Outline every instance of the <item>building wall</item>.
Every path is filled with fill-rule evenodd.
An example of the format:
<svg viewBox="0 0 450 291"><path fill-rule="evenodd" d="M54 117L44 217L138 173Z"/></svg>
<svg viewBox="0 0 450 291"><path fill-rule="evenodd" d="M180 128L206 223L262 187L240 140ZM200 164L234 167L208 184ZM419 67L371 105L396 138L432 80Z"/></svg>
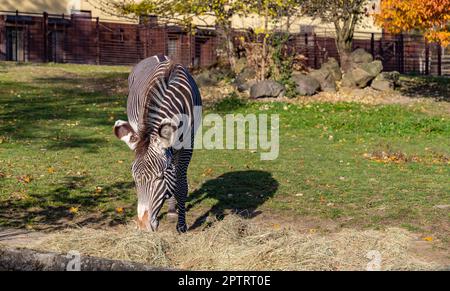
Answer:
<svg viewBox="0 0 450 291"><path fill-rule="evenodd" d="M93 17L100 17L103 21L120 22L129 22L136 23L136 20L128 18L116 16L109 13L103 12L100 8L101 6L97 0L29 0L25 1L11 0L2 0L0 3L0 10L13 11L17 10L27 12L41 13L46 10L48 13L63 14L61 13L70 14L72 9L81 10L87 10L91 11ZM302 28L315 26L314 32L318 34L325 35L334 34L334 28L332 24L328 23L323 23L319 20L314 20L308 17L299 17L290 20L292 24L290 30L292 33L300 32ZM241 29L254 28L252 29L262 28L264 25L264 19L257 15L251 15L247 17L242 17L235 15L232 19L232 24L234 28ZM375 25L372 17L365 17L360 25L355 30L365 32L381 32L381 28ZM214 25L214 17L203 17L194 21L198 25ZM375 0L377 3L379 0Z"/></svg>

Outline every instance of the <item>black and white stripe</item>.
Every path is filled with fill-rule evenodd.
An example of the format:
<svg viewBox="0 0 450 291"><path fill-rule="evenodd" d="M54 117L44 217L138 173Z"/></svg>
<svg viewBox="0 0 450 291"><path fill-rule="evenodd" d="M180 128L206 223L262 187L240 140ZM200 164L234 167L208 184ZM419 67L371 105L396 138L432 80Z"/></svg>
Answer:
<svg viewBox="0 0 450 291"><path fill-rule="evenodd" d="M187 70L183 66L173 63L167 56L155 56L142 61L134 67L129 77L129 93L127 107L128 123L123 121L117 121L115 127L115 134L137 152L132 167L132 172L136 185L138 197L138 217L143 228L156 230L158 226L157 216L165 200L173 196L169 204L169 213L178 212L177 230L184 233L187 229L185 218L185 204L188 192L187 171L192 156L196 126L201 119L201 98L197 85ZM179 143L189 136L188 145L175 147L174 143ZM184 116L185 120L180 120L180 116Z"/></svg>

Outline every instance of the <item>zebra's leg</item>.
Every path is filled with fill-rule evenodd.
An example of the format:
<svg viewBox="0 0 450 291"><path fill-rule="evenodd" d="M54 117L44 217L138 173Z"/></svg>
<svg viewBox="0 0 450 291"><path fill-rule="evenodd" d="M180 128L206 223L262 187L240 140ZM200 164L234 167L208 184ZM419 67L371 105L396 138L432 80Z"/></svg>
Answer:
<svg viewBox="0 0 450 291"><path fill-rule="evenodd" d="M192 150L183 149L182 151L178 153L177 162L176 172L177 178L177 185L174 197L176 198L178 214L177 231L181 233L186 232L187 228L185 214L185 205L187 197L188 192L187 171L192 155Z"/></svg>
<svg viewBox="0 0 450 291"><path fill-rule="evenodd" d="M177 216L176 205L177 204L175 196L173 195L168 201L168 211L167 215L168 219L173 221L175 220Z"/></svg>

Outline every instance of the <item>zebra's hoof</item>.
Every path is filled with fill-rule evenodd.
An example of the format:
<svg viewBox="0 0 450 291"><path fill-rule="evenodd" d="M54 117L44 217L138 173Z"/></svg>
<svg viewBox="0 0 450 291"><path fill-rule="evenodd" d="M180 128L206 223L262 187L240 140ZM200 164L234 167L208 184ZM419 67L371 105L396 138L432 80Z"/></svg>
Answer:
<svg viewBox="0 0 450 291"><path fill-rule="evenodd" d="M183 233L187 232L187 228L186 224L182 225L177 225L177 228L176 226L178 233Z"/></svg>
<svg viewBox="0 0 450 291"><path fill-rule="evenodd" d="M179 215L175 212L168 212L167 215L167 219L171 222L175 222L177 220L178 216Z"/></svg>

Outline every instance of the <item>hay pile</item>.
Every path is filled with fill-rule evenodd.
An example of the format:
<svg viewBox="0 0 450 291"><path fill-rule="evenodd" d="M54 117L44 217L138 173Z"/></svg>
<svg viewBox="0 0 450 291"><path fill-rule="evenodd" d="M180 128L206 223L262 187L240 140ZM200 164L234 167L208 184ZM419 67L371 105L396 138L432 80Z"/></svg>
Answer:
<svg viewBox="0 0 450 291"><path fill-rule="evenodd" d="M199 231L192 231L180 236L174 231L164 231L156 233L146 233L135 230L133 226L124 226L114 230L102 230L84 229L68 230L51 235L32 248L62 252L77 250L82 254L144 263L153 266L197 270L365 270L370 259L366 257L369 250L378 250L382 256L381 268L385 270L396 269L427 269L435 267L430 264L416 259L407 252L409 244L413 238L407 231L394 228L383 231L368 231L344 230L328 236L316 234L306 235L292 230L284 229L278 230L256 226L237 216L229 215L222 221L213 223L212 226Z"/></svg>

